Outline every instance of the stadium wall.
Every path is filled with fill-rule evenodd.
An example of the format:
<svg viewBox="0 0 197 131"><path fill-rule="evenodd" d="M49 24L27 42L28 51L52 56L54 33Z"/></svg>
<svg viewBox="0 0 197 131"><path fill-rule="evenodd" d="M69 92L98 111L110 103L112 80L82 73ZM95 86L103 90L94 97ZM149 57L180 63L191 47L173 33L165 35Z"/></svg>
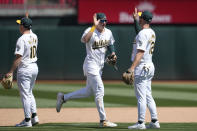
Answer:
<svg viewBox="0 0 197 131"><path fill-rule="evenodd" d="M38 60L39 72L38 79L55 79L59 80L72 79L85 79L83 75L83 62L86 54L85 51L85 45L80 42L81 36L83 32L88 26L86 25L81 25L79 26L34 26L33 31L37 34L39 39L38 54ZM197 26L179 25L178 26L174 25L153 25L153 29L155 30L157 37L153 59L155 66L156 70L154 79L161 80L197 80L197 63L196 59L197 53L197 46L196 42ZM130 60L132 47L132 43L135 36L134 28L130 25L112 25L107 27L112 30L115 40L116 40L115 45L117 53L118 59L118 65L119 71L115 71L111 66L105 65L103 76L104 79L121 79L121 75L131 64ZM17 39L20 35L17 26L0 26L1 45L0 52L1 63L0 66L0 74L8 72L14 58L14 54L15 46Z"/></svg>

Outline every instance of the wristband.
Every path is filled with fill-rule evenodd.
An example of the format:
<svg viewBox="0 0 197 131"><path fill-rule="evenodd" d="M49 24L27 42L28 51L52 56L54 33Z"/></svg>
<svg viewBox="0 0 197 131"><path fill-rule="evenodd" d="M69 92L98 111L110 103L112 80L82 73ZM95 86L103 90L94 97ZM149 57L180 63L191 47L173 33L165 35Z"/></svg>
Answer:
<svg viewBox="0 0 197 131"><path fill-rule="evenodd" d="M94 32L95 28L95 25L91 27L90 32Z"/></svg>

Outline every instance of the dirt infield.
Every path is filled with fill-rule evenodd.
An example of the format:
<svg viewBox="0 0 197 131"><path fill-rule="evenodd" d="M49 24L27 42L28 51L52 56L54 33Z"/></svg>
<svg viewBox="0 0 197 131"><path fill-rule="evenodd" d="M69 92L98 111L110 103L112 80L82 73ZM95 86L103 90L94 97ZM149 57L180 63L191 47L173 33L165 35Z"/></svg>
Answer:
<svg viewBox="0 0 197 131"><path fill-rule="evenodd" d="M40 123L68 123L89 122L98 122L99 120L98 114L96 108L63 108L60 113L57 113L55 109L53 108L39 108L38 110L38 114L40 121ZM184 123L197 122L197 107L159 107L158 110L159 121L163 123ZM107 113L108 119L114 122L129 123L129 122L133 123L137 121L137 108L135 107L127 107L125 108L105 108ZM0 122L0 126L12 126L24 119L23 109L17 109L0 109L0 115L1 113ZM146 122L150 121L150 116L149 112L147 112L146 117Z"/></svg>

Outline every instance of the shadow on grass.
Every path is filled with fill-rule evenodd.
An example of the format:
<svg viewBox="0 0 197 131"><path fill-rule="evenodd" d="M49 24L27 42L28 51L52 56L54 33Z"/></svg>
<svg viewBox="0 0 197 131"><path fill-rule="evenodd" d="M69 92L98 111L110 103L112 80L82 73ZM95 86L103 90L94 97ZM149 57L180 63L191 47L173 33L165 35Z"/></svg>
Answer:
<svg viewBox="0 0 197 131"><path fill-rule="evenodd" d="M112 104L116 104L124 106L135 106L137 105L136 98L133 96L126 96L108 95L106 94L104 97L104 102L107 103ZM157 106L165 106L169 107L178 106L188 106L195 107L197 106L197 102L194 100L182 100L170 99L164 98L166 99L161 98L157 98L155 99ZM37 99L39 98L51 100L56 100L57 91L45 91L35 90L34 93L35 98ZM0 89L0 96L7 96L18 97L19 95L19 91L15 89L10 90ZM92 97L80 99L71 100L71 101L82 102L80 103L94 102L94 98L92 95ZM69 92L65 92L63 93L67 93Z"/></svg>

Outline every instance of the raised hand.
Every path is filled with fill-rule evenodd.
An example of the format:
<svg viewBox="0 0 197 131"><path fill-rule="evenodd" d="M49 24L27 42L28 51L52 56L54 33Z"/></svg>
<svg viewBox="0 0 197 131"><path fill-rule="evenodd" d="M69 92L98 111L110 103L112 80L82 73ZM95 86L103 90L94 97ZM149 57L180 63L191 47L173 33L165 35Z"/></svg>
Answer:
<svg viewBox="0 0 197 131"><path fill-rule="evenodd" d="M26 11L25 16L27 19L29 15L28 11Z"/></svg>
<svg viewBox="0 0 197 131"><path fill-rule="evenodd" d="M138 17L137 8L135 8L135 11L133 13L133 18L135 21Z"/></svg>
<svg viewBox="0 0 197 131"><path fill-rule="evenodd" d="M93 16L93 24L96 26L99 24L100 20L97 20L97 17L96 12Z"/></svg>

